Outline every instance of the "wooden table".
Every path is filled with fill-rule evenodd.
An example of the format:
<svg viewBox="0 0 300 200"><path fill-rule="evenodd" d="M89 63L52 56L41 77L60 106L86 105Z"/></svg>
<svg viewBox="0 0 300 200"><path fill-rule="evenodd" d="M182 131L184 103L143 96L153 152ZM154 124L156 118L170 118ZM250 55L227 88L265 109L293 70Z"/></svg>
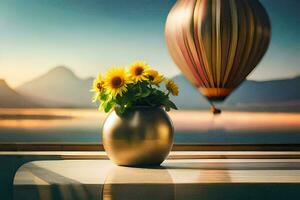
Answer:
<svg viewBox="0 0 300 200"><path fill-rule="evenodd" d="M45 200L50 199L86 199L91 200L95 199L134 200L158 200L162 199L166 200L171 199L181 200L241 199L245 200L272 199L280 199L284 200L291 199L300 199L300 159L178 159L176 160L168 160L163 163L161 167L155 168L140 168L120 167L113 164L108 160L72 160L50 161L36 161L27 163L20 168L17 172L14 179L14 199L41 199Z"/></svg>

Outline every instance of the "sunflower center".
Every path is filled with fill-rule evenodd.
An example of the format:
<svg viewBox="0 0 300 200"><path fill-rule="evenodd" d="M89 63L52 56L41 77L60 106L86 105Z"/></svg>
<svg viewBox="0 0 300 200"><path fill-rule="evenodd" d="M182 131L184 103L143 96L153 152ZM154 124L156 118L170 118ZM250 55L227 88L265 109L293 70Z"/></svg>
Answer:
<svg viewBox="0 0 300 200"><path fill-rule="evenodd" d="M119 77L114 77L111 81L113 89L114 88L118 88L122 86L122 82L123 82L121 78Z"/></svg>
<svg viewBox="0 0 300 200"><path fill-rule="evenodd" d="M153 81L154 80L154 76L150 75L148 77L150 81Z"/></svg>
<svg viewBox="0 0 300 200"><path fill-rule="evenodd" d="M101 83L97 83L97 87L100 91L102 88L102 84Z"/></svg>
<svg viewBox="0 0 300 200"><path fill-rule="evenodd" d="M135 70L135 75L138 76L142 74L144 70L142 67L137 67Z"/></svg>

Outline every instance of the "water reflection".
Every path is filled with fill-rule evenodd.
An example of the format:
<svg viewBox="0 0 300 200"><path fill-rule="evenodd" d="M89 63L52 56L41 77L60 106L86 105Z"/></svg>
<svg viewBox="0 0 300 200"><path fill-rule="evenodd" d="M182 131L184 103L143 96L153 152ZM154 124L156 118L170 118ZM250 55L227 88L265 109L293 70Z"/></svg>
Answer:
<svg viewBox="0 0 300 200"><path fill-rule="evenodd" d="M174 111L169 113L175 128L175 143L214 143L260 143L264 144L293 143L299 143L300 139L300 113L279 113L237 112L228 112L224 111L221 115L214 116L210 113L201 111ZM43 143L52 142L84 142L97 143L101 142L100 131L106 114L94 110L74 109L0 109L0 142L39 142Z"/></svg>
<svg viewBox="0 0 300 200"><path fill-rule="evenodd" d="M274 113L252 112L227 112L225 111L220 115L215 116L210 113L203 111L173 111L168 113L172 119L177 130L190 131L200 130L205 131L213 129L220 129L233 131L254 130L256 131L261 130L294 130L300 130L300 113ZM68 120L73 120L73 124L80 122L83 122L81 125L87 125L83 121L88 120L93 124L103 122L107 114L88 109L0 109L0 127L13 126L25 126L28 121L28 127L32 128L47 124L51 126L53 122L57 125L59 123L68 125ZM25 122L18 124L12 122L18 122L16 121ZM29 123L35 121L37 123ZM186 120L187 116L189 120Z"/></svg>

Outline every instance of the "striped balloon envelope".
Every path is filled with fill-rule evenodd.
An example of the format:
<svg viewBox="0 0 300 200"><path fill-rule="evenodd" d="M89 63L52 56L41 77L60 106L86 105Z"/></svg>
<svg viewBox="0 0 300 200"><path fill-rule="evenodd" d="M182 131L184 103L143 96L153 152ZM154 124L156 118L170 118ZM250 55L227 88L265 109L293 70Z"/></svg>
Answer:
<svg viewBox="0 0 300 200"><path fill-rule="evenodd" d="M256 66L262 58L268 48L271 32L270 22L267 13L258 0L178 0L171 10L168 16L165 30L167 45L170 53L174 61L186 77L210 102L223 101L235 88L239 86L248 75Z"/></svg>

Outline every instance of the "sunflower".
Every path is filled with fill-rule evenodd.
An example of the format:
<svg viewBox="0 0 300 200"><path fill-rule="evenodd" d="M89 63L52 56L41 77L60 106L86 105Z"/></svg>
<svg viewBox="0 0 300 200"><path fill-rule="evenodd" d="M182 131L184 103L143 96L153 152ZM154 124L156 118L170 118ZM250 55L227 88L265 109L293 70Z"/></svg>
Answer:
<svg viewBox="0 0 300 200"><path fill-rule="evenodd" d="M179 88L178 87L173 80L167 80L166 83L166 89L174 96L178 96L179 92Z"/></svg>
<svg viewBox="0 0 300 200"><path fill-rule="evenodd" d="M102 91L104 91L103 84L104 86L104 80L102 76L101 75L100 73L94 80L93 83L91 91L94 92L95 92L95 94L93 98L93 102L97 102L95 101L99 100L99 96Z"/></svg>
<svg viewBox="0 0 300 200"><path fill-rule="evenodd" d="M147 80L148 73L149 67L146 63L147 62L142 61L138 61L130 65L129 71L129 75L131 79L135 83L141 81Z"/></svg>
<svg viewBox="0 0 300 200"><path fill-rule="evenodd" d="M104 80L101 74L100 74L94 79L93 84L91 91L94 92L99 92L103 91Z"/></svg>
<svg viewBox="0 0 300 200"><path fill-rule="evenodd" d="M106 77L104 83L104 87L109 94L114 98L118 95L122 96L124 92L128 91L127 90L127 84L131 83L130 82L126 75L126 72L124 68L122 67L113 67L107 72Z"/></svg>
<svg viewBox="0 0 300 200"><path fill-rule="evenodd" d="M149 70L148 71L148 79L150 84L157 85L163 81L164 79L163 75L159 74L158 71L151 69Z"/></svg>

